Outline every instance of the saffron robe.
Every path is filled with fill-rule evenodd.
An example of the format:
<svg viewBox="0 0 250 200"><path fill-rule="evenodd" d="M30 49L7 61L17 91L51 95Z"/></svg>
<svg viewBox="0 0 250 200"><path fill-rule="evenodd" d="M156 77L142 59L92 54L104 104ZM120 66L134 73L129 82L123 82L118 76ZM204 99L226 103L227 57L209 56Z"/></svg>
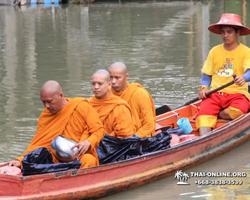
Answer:
<svg viewBox="0 0 250 200"><path fill-rule="evenodd" d="M143 88L140 84L136 83L131 83L131 84L127 82L127 86L126 90L120 92L116 92L111 88L111 93L120 97L126 101L129 105L132 112L132 116L136 129L136 133L134 133L140 137L150 137L155 135L155 131L156 117L155 108L153 100L151 96L146 89Z"/></svg>
<svg viewBox="0 0 250 200"><path fill-rule="evenodd" d="M104 137L105 132L102 124L96 111L89 103L85 98L67 98L68 103L64 107L63 109L56 114L51 114L47 108L44 109L39 118L37 127L37 131L29 146L22 156L16 159L21 162L25 155L30 152L40 147L44 147L51 151L51 143L53 139L59 135L62 135L67 138L73 140L77 142L88 140L91 145L88 151L80 157L82 163L81 168L86 167L90 167L94 166L99 165L99 161L95 149L99 144L100 140ZM55 163L59 162L53 155L53 160Z"/></svg>
<svg viewBox="0 0 250 200"><path fill-rule="evenodd" d="M94 96L89 99L90 104L95 108L98 113L101 120L104 126L105 132L111 136L119 138L130 137L135 133L134 126L132 118L132 114L128 104L121 98L117 96L111 95L110 97L103 99L98 99Z"/></svg>

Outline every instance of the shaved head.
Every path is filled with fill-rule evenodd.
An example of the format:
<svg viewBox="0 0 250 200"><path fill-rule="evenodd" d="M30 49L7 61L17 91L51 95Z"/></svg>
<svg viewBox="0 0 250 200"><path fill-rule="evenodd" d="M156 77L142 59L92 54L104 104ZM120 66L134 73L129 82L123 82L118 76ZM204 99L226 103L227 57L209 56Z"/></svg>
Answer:
<svg viewBox="0 0 250 200"><path fill-rule="evenodd" d="M104 69L98 69L92 76L92 90L96 98L100 99L104 99L109 97L110 95L109 86L110 88L110 75L108 71Z"/></svg>
<svg viewBox="0 0 250 200"><path fill-rule="evenodd" d="M111 65L110 65L109 69L115 69L120 71L125 74L127 73L127 67L124 63L120 62L116 62L114 63Z"/></svg>
<svg viewBox="0 0 250 200"><path fill-rule="evenodd" d="M100 69L96 71L92 76L92 77L96 75L101 74L104 76L108 83L110 80L110 75L108 71L104 69Z"/></svg>
<svg viewBox="0 0 250 200"><path fill-rule="evenodd" d="M62 92L62 89L60 85L57 81L52 80L48 80L50 81L45 82L41 89L41 92L45 92L44 91L52 93L58 93Z"/></svg>
<svg viewBox="0 0 250 200"><path fill-rule="evenodd" d="M48 80L50 81L45 82L42 87L40 91L40 98L44 105L44 107L46 107L51 114L56 114L61 110L62 110L65 105L67 104L67 100L64 97L64 95L62 89L60 85L57 81L52 80Z"/></svg>
<svg viewBox="0 0 250 200"><path fill-rule="evenodd" d="M129 76L129 73L127 72L127 68L125 64L121 62L114 62L108 69L108 70L110 74L111 86L114 91L119 92L126 90L127 86L127 80Z"/></svg>

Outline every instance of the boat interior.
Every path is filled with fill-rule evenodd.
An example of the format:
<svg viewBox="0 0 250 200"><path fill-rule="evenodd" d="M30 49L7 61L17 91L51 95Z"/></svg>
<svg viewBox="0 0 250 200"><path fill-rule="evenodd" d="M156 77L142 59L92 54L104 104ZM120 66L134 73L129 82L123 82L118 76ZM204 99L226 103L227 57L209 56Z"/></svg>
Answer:
<svg viewBox="0 0 250 200"><path fill-rule="evenodd" d="M192 132L178 136L177 134L171 134L172 138L171 142L171 146L180 143L184 141L191 140L195 138L199 137L199 133L197 129L196 128L195 122L196 116L199 110L201 101L197 102L174 110L169 110L169 107L165 108L167 112L162 113L158 113L156 117L156 133L158 133L162 131L166 131L169 129L173 129L179 127L177 123L178 120L182 118L187 118L192 127ZM215 129L220 127L228 123L233 120L218 119L217 122Z"/></svg>
<svg viewBox="0 0 250 200"><path fill-rule="evenodd" d="M190 142L200 137L199 134L198 130L196 129L195 120L197 114L199 110L200 105L200 101L194 103L187 106L184 106L177 109L171 110L169 110L169 106L163 113L158 113L156 117L156 134L160 132L166 131L170 129L180 129L179 125L177 124L180 119L184 118L188 119L189 125L191 125L191 131L188 132L190 133L179 134L168 132L171 134L172 138L170 144L171 147L175 145L178 145L183 142ZM4 168L7 167L8 163L0 163L0 174L3 173L15 175L22 176L21 172L22 171L11 168ZM219 119L217 121L216 127L212 131L220 127L226 126L234 121L239 119L240 118L245 115L243 115L238 118L233 120L229 120ZM12 170L17 170L15 171L10 171Z"/></svg>

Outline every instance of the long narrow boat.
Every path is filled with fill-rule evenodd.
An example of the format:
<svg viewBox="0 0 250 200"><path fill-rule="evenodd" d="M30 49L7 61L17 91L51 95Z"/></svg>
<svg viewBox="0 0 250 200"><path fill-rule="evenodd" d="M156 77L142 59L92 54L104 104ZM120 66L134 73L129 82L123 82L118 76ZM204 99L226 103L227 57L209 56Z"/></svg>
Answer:
<svg viewBox="0 0 250 200"><path fill-rule="evenodd" d="M221 120L219 119L215 129L209 133L201 137L195 128L194 118L199 108L199 101L192 104L172 111L170 111L157 116L157 123L164 127L166 126L177 127L176 123L178 118L188 117L193 128L193 132L189 134L196 136L173 145L167 149L155 152L139 157L91 168L59 172L55 173L27 176L21 176L0 174L0 199L61 199L91 199L106 196L136 187L156 180L165 177L172 175L178 170L183 170L213 158L233 148L246 141L250 136L250 114L243 115L234 120Z"/></svg>

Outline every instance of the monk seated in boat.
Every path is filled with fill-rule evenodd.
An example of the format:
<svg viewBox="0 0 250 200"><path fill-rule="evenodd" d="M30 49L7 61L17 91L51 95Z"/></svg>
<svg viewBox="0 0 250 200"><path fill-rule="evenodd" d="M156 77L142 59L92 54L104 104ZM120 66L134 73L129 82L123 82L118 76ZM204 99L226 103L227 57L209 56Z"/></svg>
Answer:
<svg viewBox="0 0 250 200"><path fill-rule="evenodd" d="M248 92L248 83L250 80L250 49L238 41L238 36L250 34L250 29L242 25L240 16L235 14L227 14L222 15L220 20L218 23L210 25L208 28L212 33L219 34L222 38L224 43L216 46L210 50L208 57L202 69L202 83L201 90L199 93L199 99L203 99L196 120L196 127L199 131L200 135L203 135L211 131L215 126L217 122L217 117L224 119L234 119L248 112L250 96ZM217 92L207 97L208 89L211 85L211 90L219 87L228 82L233 80L233 74L237 75L234 80L234 84Z"/></svg>
<svg viewBox="0 0 250 200"><path fill-rule="evenodd" d="M140 84L136 83L132 83L126 82L129 76L126 65L120 62L115 62L108 69L110 74L111 82L111 93L120 97L126 101L130 106L132 113L132 118L136 128L136 135L140 137L150 137L155 135L155 129L156 119L155 108L153 100L151 96L146 89L143 88Z"/></svg>
<svg viewBox="0 0 250 200"><path fill-rule="evenodd" d="M129 106L126 101L119 97L111 94L110 89L110 76L108 70L101 69L97 71L92 75L92 88L94 95L89 100L90 104L95 108L98 113L101 120L104 126L105 132L109 135L119 138L130 137L135 134L134 127L135 129L132 119L132 114Z"/></svg>
<svg viewBox="0 0 250 200"><path fill-rule="evenodd" d="M22 167L22 161L25 155L32 151L41 147L44 147L51 151L51 141L59 135L61 135L71 140L73 140L78 143L71 148L78 148L75 152L75 156L81 160L81 168L91 167L99 165L99 161L95 149L99 144L100 140L105 136L104 128L95 109L93 108L85 98L65 98L61 87L57 81L48 81L41 87L40 96L41 100L45 108L39 117L36 134L32 140L29 146L22 156L12 161L10 161L9 166ZM59 162L53 155L53 163L59 163Z"/></svg>

